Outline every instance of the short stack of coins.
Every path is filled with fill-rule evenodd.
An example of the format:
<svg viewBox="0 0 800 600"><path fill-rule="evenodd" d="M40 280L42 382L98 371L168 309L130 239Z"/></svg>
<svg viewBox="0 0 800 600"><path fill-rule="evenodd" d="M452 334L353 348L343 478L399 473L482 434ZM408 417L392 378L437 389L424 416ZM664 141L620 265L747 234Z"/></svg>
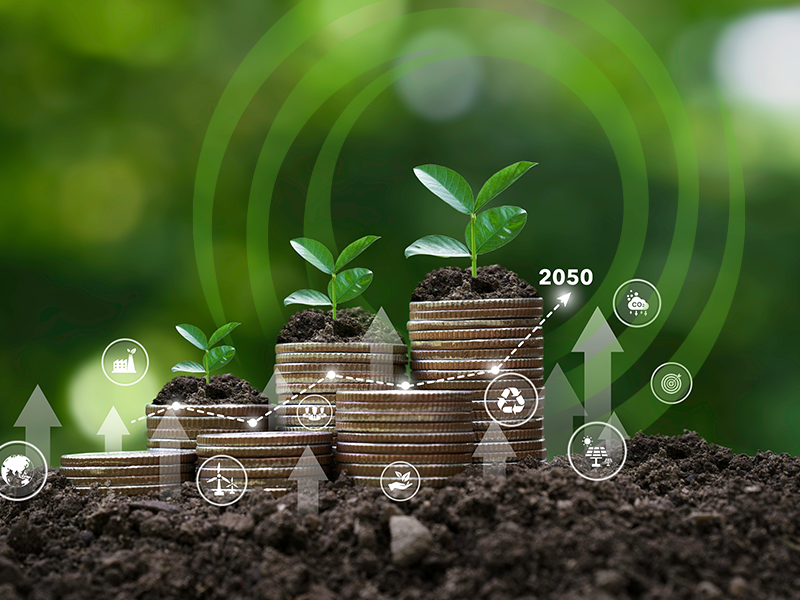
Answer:
<svg viewBox="0 0 800 600"><path fill-rule="evenodd" d="M274 431L264 432L205 434L198 436L196 449L198 461L201 465L207 460L217 456L225 456L234 458L241 464L247 474L247 491L266 490L276 496L282 496L292 491L295 478L303 474L294 470L299 466L301 471L307 468L298 464L307 446L311 451L318 464L330 479L332 471L333 456L332 449L332 434L328 432L299 432ZM228 467L221 472L226 477L239 477L241 469Z"/></svg>
<svg viewBox="0 0 800 600"><path fill-rule="evenodd" d="M494 421L486 410L485 395L492 381L498 379L490 388L487 400L493 402L505 386L520 386L521 379L509 375L513 373L526 377L538 392L537 408L531 418L517 426L507 426L512 421L499 423L518 459L527 456L542 459L546 457L543 430L544 392L543 381L543 338L541 329L536 329L542 318L543 302L540 298L423 301L411 303L408 327L411 344L411 376L418 389L471 390L473 405L473 421L477 444Z"/></svg>
<svg viewBox="0 0 800 600"><path fill-rule="evenodd" d="M459 473L471 463L474 450L474 436L472 424L472 396L471 392L435 391L407 390L337 391L337 429L338 441L335 455L337 473L345 471L358 482L373 486L380 486L381 474L389 464L399 461L410 463L418 470L422 486L441 487L449 477Z"/></svg>
<svg viewBox="0 0 800 600"><path fill-rule="evenodd" d="M278 429L288 431L326 431L335 434L336 391L341 390L363 390L392 388L386 384L395 384L406 380L407 349L405 345L359 343L323 343L305 342L280 344L276 345L276 358L275 373L278 377L277 390L279 407L276 411Z"/></svg>
<svg viewBox="0 0 800 600"><path fill-rule="evenodd" d="M188 404L162 405L146 404L147 448L177 448L194 449L198 435L205 433L233 433L249 431L264 431L268 429L268 414L270 407L266 400L264 404L230 404L196 405Z"/></svg>
<svg viewBox="0 0 800 600"><path fill-rule="evenodd" d="M60 472L81 492L87 492L93 489L103 492L112 492L124 495L137 495L163 491L180 486L184 482L194 478L196 455L194 450L178 449L158 449L156 450L119 452L89 453L62 455Z"/></svg>

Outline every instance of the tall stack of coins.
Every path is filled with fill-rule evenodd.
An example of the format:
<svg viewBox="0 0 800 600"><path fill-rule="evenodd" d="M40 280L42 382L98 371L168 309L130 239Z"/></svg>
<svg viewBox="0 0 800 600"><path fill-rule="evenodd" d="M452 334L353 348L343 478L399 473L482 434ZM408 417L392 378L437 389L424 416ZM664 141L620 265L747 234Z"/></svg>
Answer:
<svg viewBox="0 0 800 600"><path fill-rule="evenodd" d="M129 495L136 495L162 491L179 486L182 482L192 480L194 473L196 458L194 450L168 449L158 450L75 454L62 456L60 472L71 481L78 491L87 492L95 486L98 491Z"/></svg>
<svg viewBox="0 0 800 600"><path fill-rule="evenodd" d="M205 433L232 433L250 431L264 431L268 429L268 420L265 416L271 408L268 404L233 404L193 405L187 404L163 405L147 404L146 408L147 422L147 448L176 448L195 449L197 435Z"/></svg>
<svg viewBox="0 0 800 600"><path fill-rule="evenodd" d="M411 464L418 470L423 486L436 487L443 485L447 478L460 472L471 463L474 450L474 436L472 422L472 393L461 391L376 390L372 391L337 391L337 418L336 425L338 440L335 456L337 472L347 471L356 481L369 485L379 486L382 472L391 463L401 461Z"/></svg>
<svg viewBox="0 0 800 600"><path fill-rule="evenodd" d="M335 434L336 390L362 390L391 388L385 384L406 380L407 349L405 345L358 343L320 343L306 342L280 344L276 345L276 359L275 372L278 377L277 390L279 407L276 411L279 429L289 431L325 431Z"/></svg>
<svg viewBox="0 0 800 600"><path fill-rule="evenodd" d="M497 420L518 457L546 458L542 418L544 403L543 370L543 339L541 329L535 330L541 321L543 303L541 298L515 298L509 299L455 300L411 302L408 327L411 344L411 375L418 389L470 390L473 403L473 422L477 443L491 424ZM514 413L507 419L503 410L514 410L506 398L498 405L503 393L515 400L518 394L526 400L517 419ZM536 401L533 386L539 394ZM489 412L496 413L494 420Z"/></svg>
<svg viewBox="0 0 800 600"><path fill-rule="evenodd" d="M332 448L332 434L328 432L264 432L201 434L197 440L197 456L200 464L216 456L226 456L235 458L243 467L248 477L247 490L265 489L276 496L284 495L292 490L293 478L303 473L295 473L295 468L306 447L309 447L324 472L330 476L333 459ZM228 466L220 472L227 478L239 477L241 470Z"/></svg>

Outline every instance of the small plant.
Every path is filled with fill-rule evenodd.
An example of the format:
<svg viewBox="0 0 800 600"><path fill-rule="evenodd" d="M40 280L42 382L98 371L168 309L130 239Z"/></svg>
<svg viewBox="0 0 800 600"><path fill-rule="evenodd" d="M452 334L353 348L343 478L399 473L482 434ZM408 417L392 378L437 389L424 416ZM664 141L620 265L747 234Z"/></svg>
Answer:
<svg viewBox="0 0 800 600"><path fill-rule="evenodd" d="M176 329L185 339L205 353L201 364L193 361L184 361L177 364L170 370L173 372L198 373L205 373L206 384L209 383L210 372L217 370L225 366L234 358L236 351L234 347L226 345L215 347L219 342L241 324L233 322L222 326L214 332L210 339L197 327L187 324L177 325Z"/></svg>
<svg viewBox="0 0 800 600"><path fill-rule="evenodd" d="M284 305L297 304L313 306L332 306L332 319L336 319L337 306L361 295L372 284L373 272L364 268L352 268L344 271L340 270L380 238L377 236L369 235L355 241L346 247L334 262L333 255L321 242L308 238L297 238L290 242L295 251L307 261L321 271L332 276L328 286L328 296L315 290L305 289L294 292L284 299Z"/></svg>
<svg viewBox="0 0 800 600"><path fill-rule="evenodd" d="M405 253L406 258L416 255L427 255L441 257L472 257L472 277L477 276L477 257L504 246L518 235L526 223L527 213L522 207L502 206L478 213L488 203L505 190L537 163L527 162L518 162L496 173L484 184L476 199L467 181L457 172L439 165L425 165L414 168L415 175L428 189L458 211L471 216L465 232L466 245L451 237L439 235L432 235L421 238L406 248Z"/></svg>

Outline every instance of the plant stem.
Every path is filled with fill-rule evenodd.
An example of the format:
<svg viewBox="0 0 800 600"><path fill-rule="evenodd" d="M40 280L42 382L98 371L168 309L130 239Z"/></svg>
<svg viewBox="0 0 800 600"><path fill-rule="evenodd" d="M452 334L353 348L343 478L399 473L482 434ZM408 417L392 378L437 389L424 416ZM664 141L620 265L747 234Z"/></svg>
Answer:
<svg viewBox="0 0 800 600"><path fill-rule="evenodd" d="M472 258L472 277L475 278L477 274L477 252L476 247L475 232L476 214L472 212L470 223L471 249Z"/></svg>
<svg viewBox="0 0 800 600"><path fill-rule="evenodd" d="M331 287L331 291L332 313L332 319L335 320L336 318L336 293L335 282L336 276L335 272L332 276L333 285Z"/></svg>

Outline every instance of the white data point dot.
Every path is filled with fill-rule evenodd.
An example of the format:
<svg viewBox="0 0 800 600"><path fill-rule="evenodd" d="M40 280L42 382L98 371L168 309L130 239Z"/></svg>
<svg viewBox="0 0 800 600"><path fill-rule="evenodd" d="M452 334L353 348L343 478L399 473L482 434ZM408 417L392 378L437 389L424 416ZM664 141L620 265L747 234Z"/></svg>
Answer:
<svg viewBox="0 0 800 600"><path fill-rule="evenodd" d="M177 402L173 402L171 406L173 410L178 410L180 407L180 403L176 401Z"/></svg>
<svg viewBox="0 0 800 600"><path fill-rule="evenodd" d="M328 371L326 377L330 380L332 380L336 378L336 373L333 371Z"/></svg>
<svg viewBox="0 0 800 600"><path fill-rule="evenodd" d="M248 422L249 426L252 427L256 427L257 423L258 423L256 419L255 418L251 418Z"/></svg>
<svg viewBox="0 0 800 600"><path fill-rule="evenodd" d="M408 390L411 386L409 382L405 381L401 383L400 386L403 390Z"/></svg>
<svg viewBox="0 0 800 600"><path fill-rule="evenodd" d="M496 365L491 368L491 373L494 374L498 374L500 370L500 366Z"/></svg>

